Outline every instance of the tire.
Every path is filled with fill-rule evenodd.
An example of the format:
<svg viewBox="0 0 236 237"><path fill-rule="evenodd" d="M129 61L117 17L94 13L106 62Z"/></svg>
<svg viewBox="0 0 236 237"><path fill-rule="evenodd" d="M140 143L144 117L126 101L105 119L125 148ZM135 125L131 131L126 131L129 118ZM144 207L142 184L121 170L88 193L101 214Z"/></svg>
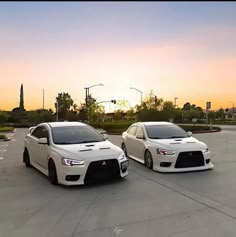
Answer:
<svg viewBox="0 0 236 237"><path fill-rule="evenodd" d="M146 150L144 155L144 159L146 167L150 169L153 169L153 161L151 153L149 150Z"/></svg>
<svg viewBox="0 0 236 237"><path fill-rule="evenodd" d="M53 160L51 159L50 158L48 165L48 176L50 181L53 185L57 185L58 184L57 173L55 164Z"/></svg>
<svg viewBox="0 0 236 237"><path fill-rule="evenodd" d="M25 149L23 155L23 161L25 164L25 166L29 168L30 166L31 168L30 157L27 149Z"/></svg>
<svg viewBox="0 0 236 237"><path fill-rule="evenodd" d="M128 157L127 150L127 149L124 143L122 143L122 147L121 147L124 152L126 157Z"/></svg>

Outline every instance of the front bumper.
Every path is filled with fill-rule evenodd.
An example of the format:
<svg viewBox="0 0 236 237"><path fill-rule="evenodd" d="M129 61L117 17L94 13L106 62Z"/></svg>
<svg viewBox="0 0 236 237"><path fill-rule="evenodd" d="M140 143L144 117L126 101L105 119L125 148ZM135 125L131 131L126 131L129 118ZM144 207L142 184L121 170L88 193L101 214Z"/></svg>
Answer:
<svg viewBox="0 0 236 237"><path fill-rule="evenodd" d="M90 183L91 178L94 182L97 174L98 179L96 180L100 181L100 175L105 177L101 177L101 179L108 180L111 175L113 178L113 174L115 171L114 177L119 177L123 178L124 177L128 175L128 169L129 161L126 159L122 160L114 159L111 160L116 160L117 164L117 167L110 171L108 166L107 169L104 167L96 166L98 167L91 167L91 164L97 163L96 162L100 163L105 161L105 163L110 163L108 162L112 159L105 159L101 160L97 160L89 162L87 162L83 165L79 166L70 166L60 165L60 169L56 169L58 170L57 175L58 173L58 182L62 184L70 186L71 185L83 185L89 183Z"/></svg>
<svg viewBox="0 0 236 237"><path fill-rule="evenodd" d="M190 157L180 157L180 152L175 155L157 155L157 159L154 159L153 170L155 170L159 172L182 172L195 171L206 170L214 168L214 165L210 162L211 156L210 157L210 152L202 153L199 151L182 151L182 153L195 153L193 152L201 153L199 157L193 157L194 159Z"/></svg>

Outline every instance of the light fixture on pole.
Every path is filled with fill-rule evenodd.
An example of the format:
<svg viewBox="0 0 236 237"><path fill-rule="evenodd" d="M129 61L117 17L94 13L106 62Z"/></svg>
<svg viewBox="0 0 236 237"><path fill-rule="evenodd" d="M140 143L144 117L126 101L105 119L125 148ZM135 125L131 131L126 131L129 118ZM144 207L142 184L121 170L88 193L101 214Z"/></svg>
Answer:
<svg viewBox="0 0 236 237"><path fill-rule="evenodd" d="M143 98L143 92L136 88L132 87L129 88L132 89L133 89L139 92L140 92L141 96L141 104L142 106Z"/></svg>
<svg viewBox="0 0 236 237"><path fill-rule="evenodd" d="M96 84L89 87L85 87L84 89L86 90L85 100L86 104L86 108L88 112L88 124L89 122L89 100L88 102L89 96L89 89L96 86L104 86L104 84L100 83L101 84Z"/></svg>

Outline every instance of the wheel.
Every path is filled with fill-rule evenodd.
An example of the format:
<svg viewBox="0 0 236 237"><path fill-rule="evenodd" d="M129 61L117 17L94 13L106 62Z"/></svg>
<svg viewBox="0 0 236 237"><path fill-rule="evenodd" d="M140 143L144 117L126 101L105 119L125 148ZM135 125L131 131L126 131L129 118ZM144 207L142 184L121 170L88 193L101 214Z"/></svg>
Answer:
<svg viewBox="0 0 236 237"><path fill-rule="evenodd" d="M57 174L56 167L54 161L50 159L49 161L48 168L48 176L51 183L55 185L58 184Z"/></svg>
<svg viewBox="0 0 236 237"><path fill-rule="evenodd" d="M124 152L126 157L128 157L127 151L126 147L124 143L122 143L122 147L121 147Z"/></svg>
<svg viewBox="0 0 236 237"><path fill-rule="evenodd" d="M29 154L27 149L25 149L23 155L23 162L25 163L26 167L31 167L30 159Z"/></svg>
<svg viewBox="0 0 236 237"><path fill-rule="evenodd" d="M145 163L145 165L148 167L146 168L153 169L153 161L152 156L149 150L146 150L144 157Z"/></svg>

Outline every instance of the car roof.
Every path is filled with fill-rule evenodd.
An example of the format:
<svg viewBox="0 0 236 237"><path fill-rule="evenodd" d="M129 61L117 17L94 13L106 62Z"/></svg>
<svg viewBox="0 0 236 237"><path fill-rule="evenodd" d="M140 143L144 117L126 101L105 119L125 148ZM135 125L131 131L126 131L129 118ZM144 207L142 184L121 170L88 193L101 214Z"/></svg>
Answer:
<svg viewBox="0 0 236 237"><path fill-rule="evenodd" d="M67 122L53 122L43 123L40 125L47 124L52 127L64 127L79 126L88 126L87 124L80 122L71 122L65 121Z"/></svg>
<svg viewBox="0 0 236 237"><path fill-rule="evenodd" d="M137 125L142 125L146 126L151 125L173 125L173 123L164 121L151 121L147 122L138 122L134 124Z"/></svg>

